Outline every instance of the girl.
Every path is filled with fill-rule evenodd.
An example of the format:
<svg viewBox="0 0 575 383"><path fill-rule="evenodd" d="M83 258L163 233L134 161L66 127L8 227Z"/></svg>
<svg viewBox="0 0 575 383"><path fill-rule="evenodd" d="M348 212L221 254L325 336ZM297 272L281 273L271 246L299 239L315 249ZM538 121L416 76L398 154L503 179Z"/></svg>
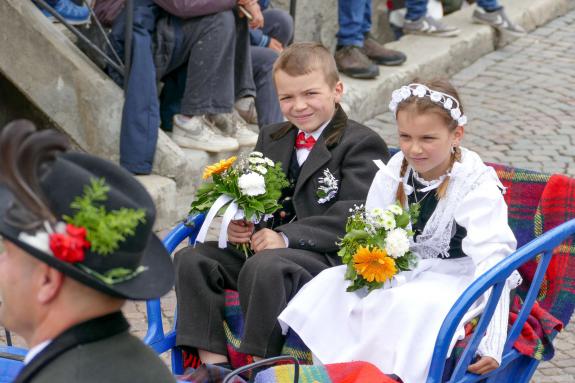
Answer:
<svg viewBox="0 0 575 383"><path fill-rule="evenodd" d="M378 366L382 372L399 376L406 383L418 383L426 380L437 335L442 322L455 301L472 281L516 249L516 240L507 223L507 208L502 195L503 188L494 170L483 163L477 154L460 146L466 121L457 92L447 81L435 81L424 84L411 84L394 91L390 107L396 116L401 150L385 165L378 160L380 169L371 185L366 204L367 209L384 208L398 201L405 207L414 203L420 204L419 218L412 228L415 234L411 249L420 259L417 267L368 294L365 289L346 293L349 282L344 279L346 266L339 266L323 271L300 291L278 318L285 333L290 326L299 335L321 363L332 363L359 360L368 361ZM470 366L470 372L482 374L495 369L500 363L506 334L509 305L509 289L517 286L521 278L515 273L508 282L489 327L478 349L479 360ZM463 324L482 312L488 297L484 296L474 304L458 330L456 339L464 336Z"/></svg>

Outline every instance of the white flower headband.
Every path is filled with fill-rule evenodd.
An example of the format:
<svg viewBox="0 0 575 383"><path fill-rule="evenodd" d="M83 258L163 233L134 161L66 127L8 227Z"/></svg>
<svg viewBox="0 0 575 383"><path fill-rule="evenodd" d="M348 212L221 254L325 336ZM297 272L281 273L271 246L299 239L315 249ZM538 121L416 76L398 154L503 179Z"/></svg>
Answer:
<svg viewBox="0 0 575 383"><path fill-rule="evenodd" d="M420 98L429 97L434 102L441 105L450 112L451 117L457 122L460 127L467 123L467 117L463 115L460 109L458 100L452 96L445 93L433 90L423 84L413 83L395 90L392 94L392 99L389 104L389 109L396 115L397 106L403 101L413 96L416 96Z"/></svg>

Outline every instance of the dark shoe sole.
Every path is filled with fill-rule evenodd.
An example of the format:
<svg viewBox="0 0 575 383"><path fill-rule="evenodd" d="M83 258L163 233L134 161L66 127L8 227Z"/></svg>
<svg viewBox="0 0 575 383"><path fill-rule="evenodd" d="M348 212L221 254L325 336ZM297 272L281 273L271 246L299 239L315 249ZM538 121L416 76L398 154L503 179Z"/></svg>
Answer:
<svg viewBox="0 0 575 383"><path fill-rule="evenodd" d="M405 62L407 58L405 57L400 58L396 59L383 59L375 57L372 57L368 56L374 63L378 65L389 66L397 66L401 65Z"/></svg>
<svg viewBox="0 0 575 383"><path fill-rule="evenodd" d="M358 79L371 79L376 78L379 74L379 69L376 67L377 70L352 70L346 69L348 70L339 69L340 73L342 73L350 77Z"/></svg>

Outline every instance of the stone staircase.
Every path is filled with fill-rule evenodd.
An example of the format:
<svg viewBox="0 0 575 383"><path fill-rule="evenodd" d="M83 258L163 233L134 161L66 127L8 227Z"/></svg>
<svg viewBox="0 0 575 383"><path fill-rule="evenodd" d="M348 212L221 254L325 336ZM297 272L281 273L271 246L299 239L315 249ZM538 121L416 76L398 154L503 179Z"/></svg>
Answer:
<svg viewBox="0 0 575 383"><path fill-rule="evenodd" d="M88 58L58 26L49 22L29 0L1 0L0 5L0 124L16 118L29 118L42 127L52 127L65 132L76 149L92 153L116 162L119 158L119 137L123 98L123 91ZM185 217L190 202L204 166L223 156L211 156L203 152L183 150L172 142L164 133L160 131L154 163L153 175L137 177L153 196L158 209L157 229L170 227L179 219Z"/></svg>
<svg viewBox="0 0 575 383"><path fill-rule="evenodd" d="M56 128L66 133L77 148L117 162L119 157L119 136L123 97L122 90L111 80L56 26L48 21L29 0L0 0L0 127L10 119L26 117L34 120L39 126ZM382 67L380 76L374 80L356 80L344 77L345 91L342 103L350 117L358 121L366 121L387 110L388 100L392 90L418 77L448 77L506 42L488 26L471 24L472 7L445 17L445 21L461 29L460 37L446 39L416 36L407 36L388 46L407 53L408 61L400 67ZM206 165L239 153L220 153L216 155L200 151L182 149L173 143L167 135L160 131L152 175L137 177L152 194L158 209L157 230L171 227L176 221L185 217L194 193L201 180L201 172ZM333 45L333 34L324 31L333 29L336 18L334 0L320 0L312 2L298 2L296 13L296 39L309 35L327 45ZM575 8L575 0L501 0L511 18L530 30ZM323 20L325 9L329 9L332 17L320 25L310 20ZM374 10L380 10L384 0L374 0ZM373 17L377 20L383 18L380 14ZM279 5L286 0L276 0Z"/></svg>

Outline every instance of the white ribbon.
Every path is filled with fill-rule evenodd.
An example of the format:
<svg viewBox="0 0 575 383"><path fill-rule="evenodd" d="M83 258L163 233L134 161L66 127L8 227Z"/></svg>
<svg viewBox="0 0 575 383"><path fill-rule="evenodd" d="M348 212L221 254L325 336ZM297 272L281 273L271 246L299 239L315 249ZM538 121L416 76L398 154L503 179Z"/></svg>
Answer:
<svg viewBox="0 0 575 383"><path fill-rule="evenodd" d="M224 213L220 230L218 242L218 247L222 249L227 247L227 229L232 219L240 219L240 217L236 217L236 213L240 210L236 202L232 201Z"/></svg>
<svg viewBox="0 0 575 383"><path fill-rule="evenodd" d="M227 229L232 219L245 219L243 211L231 197L227 195L221 195L214 203L208 212L195 241L203 243L207 235L208 230L213 220L222 207L229 203L229 205L226 209L223 215L218 240L218 247L223 249L227 247L227 242L228 238L227 233Z"/></svg>
<svg viewBox="0 0 575 383"><path fill-rule="evenodd" d="M200 229L195 241L203 243L207 234L209 228L213 220L218 212L222 207L233 199L233 198L227 195L221 195L214 203L210 209Z"/></svg>

